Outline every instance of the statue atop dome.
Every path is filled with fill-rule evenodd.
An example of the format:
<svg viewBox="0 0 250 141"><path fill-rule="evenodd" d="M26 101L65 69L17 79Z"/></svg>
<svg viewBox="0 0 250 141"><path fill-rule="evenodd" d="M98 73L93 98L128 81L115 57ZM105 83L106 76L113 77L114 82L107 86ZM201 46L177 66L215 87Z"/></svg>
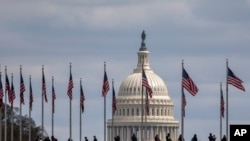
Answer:
<svg viewBox="0 0 250 141"><path fill-rule="evenodd" d="M145 42L146 36L144 29L141 35L141 39L142 39L140 51L146 51L147 50Z"/></svg>

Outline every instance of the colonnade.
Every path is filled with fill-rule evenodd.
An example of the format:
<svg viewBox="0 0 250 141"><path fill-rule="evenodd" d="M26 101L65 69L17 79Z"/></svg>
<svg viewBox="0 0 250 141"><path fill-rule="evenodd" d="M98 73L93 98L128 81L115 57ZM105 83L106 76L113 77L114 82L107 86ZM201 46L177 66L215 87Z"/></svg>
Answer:
<svg viewBox="0 0 250 141"><path fill-rule="evenodd" d="M178 125L176 126L163 126L159 125L161 126L147 126L147 128L146 130L144 126L143 133L143 137L144 137L143 141L149 141L153 141L156 134L157 135L158 135L161 140L164 141L166 137L167 133L170 133L172 141L173 140L177 140L178 136ZM113 127L113 138L118 135L119 136L121 141L131 141L131 137L134 133L139 141L142 141L140 138L141 138L141 127L139 126L128 126L124 125L118 126L117 125ZM107 129L108 133L107 138L108 141L112 141L112 126L108 125Z"/></svg>

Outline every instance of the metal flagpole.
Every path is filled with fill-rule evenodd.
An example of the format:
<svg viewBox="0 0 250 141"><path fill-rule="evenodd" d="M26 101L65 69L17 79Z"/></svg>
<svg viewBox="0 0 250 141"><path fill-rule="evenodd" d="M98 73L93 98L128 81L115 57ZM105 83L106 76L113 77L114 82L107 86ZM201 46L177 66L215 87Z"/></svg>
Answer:
<svg viewBox="0 0 250 141"><path fill-rule="evenodd" d="M141 141L143 141L143 125L144 127L143 123L143 118L144 112L143 108L144 110L143 97L143 89L142 82L141 83L141 133L140 131L141 137ZM142 62L142 74L143 72L143 68L144 62ZM141 77L143 77L142 75ZM142 79L140 80L142 81Z"/></svg>
<svg viewBox="0 0 250 141"><path fill-rule="evenodd" d="M112 124L111 130L112 128L111 135L111 141L115 140L114 139L114 133L113 135L114 127L114 108L112 104ZM114 88L114 81L112 78L112 91ZM112 103L114 102L113 95L112 96Z"/></svg>
<svg viewBox="0 0 250 141"><path fill-rule="evenodd" d="M184 94L184 89L182 85L182 82L181 85L181 93L182 91L181 98L181 129L182 141L184 141L184 106L183 102L184 96L183 98ZM182 60L182 78L183 76L184 62L184 60Z"/></svg>
<svg viewBox="0 0 250 141"><path fill-rule="evenodd" d="M0 141L2 141L2 112L3 104L4 104L2 100L0 102L1 102L0 109L0 115L1 119L0 124ZM1 81L2 92L3 92L2 79L1 75L2 77L1 72L1 64L0 67L0 83ZM2 93L2 94L3 94L4 93Z"/></svg>
<svg viewBox="0 0 250 141"><path fill-rule="evenodd" d="M13 98L11 98L13 100L11 101L13 104L11 104L11 141L13 141L13 105L14 104L13 101L14 101ZM11 87L13 87L14 88L14 86L13 86L13 73L11 73L11 82L12 84L11 84ZM14 89L11 88L11 95L14 93ZM12 96L11 96L12 97Z"/></svg>
<svg viewBox="0 0 250 141"><path fill-rule="evenodd" d="M31 141L31 98L30 96L29 110L29 141ZM31 74L29 78L30 86L30 94L32 92L31 87Z"/></svg>
<svg viewBox="0 0 250 141"><path fill-rule="evenodd" d="M72 99L69 99L70 103L70 114L69 117L70 115L69 121L70 119L69 123L70 121L70 141L72 140L72 109L71 111L72 107ZM72 75L71 72L71 62L70 65L70 75ZM73 81L72 79L71 81ZM72 93L71 94L72 96Z"/></svg>
<svg viewBox="0 0 250 141"><path fill-rule="evenodd" d="M146 141L147 139L147 117L148 111L147 111L149 107L147 106L149 106L147 102L148 102L149 98L148 100L148 93L146 88L146 90L145 93L146 91L145 102L146 100L145 105L145 123L144 132L146 140L145 138Z"/></svg>
<svg viewBox="0 0 250 141"><path fill-rule="evenodd" d="M228 120L229 116L228 118L229 113L228 106L228 59L226 59L226 73L227 71L226 76L227 74L226 79L226 134L227 140L229 140L228 131Z"/></svg>
<svg viewBox="0 0 250 141"><path fill-rule="evenodd" d="M22 83L21 81L22 77L21 79L22 75L22 66L20 66L20 141L22 141L22 104L21 95L22 91L21 93L21 86L22 88L21 84L22 86L21 82Z"/></svg>
<svg viewBox="0 0 250 141"><path fill-rule="evenodd" d="M219 137L220 141L222 137L222 113L221 108L222 104L221 106L222 98L222 82L220 82L220 99L219 97L220 101L219 100L220 104L220 139Z"/></svg>
<svg viewBox="0 0 250 141"><path fill-rule="evenodd" d="M7 90L5 87L5 109L4 107L5 114L4 112L5 116L4 120L5 118L5 122L4 127L5 127L4 132L4 141L7 141L7 96L9 88L9 85ZM5 77L7 77L7 66L5 66Z"/></svg>
<svg viewBox="0 0 250 141"><path fill-rule="evenodd" d="M53 97L54 89L53 91L54 86L53 88L54 84L54 78L52 75L52 114L51 112L52 116L52 136L54 136L54 97L53 99L54 95Z"/></svg>
<svg viewBox="0 0 250 141"><path fill-rule="evenodd" d="M42 101L41 104L43 104L41 106L42 107L42 115L41 115L42 117L41 117L42 121L41 121L41 124L42 124L42 139L44 139L44 91L42 90ZM44 65L42 65L42 74L44 78ZM43 81L42 83L44 83ZM43 84L42 84L43 85ZM43 87L43 86L42 86ZM43 89L43 88L42 88Z"/></svg>
<svg viewBox="0 0 250 141"><path fill-rule="evenodd" d="M81 85L82 87L81 83L82 85L82 80L80 77L80 96L79 101L80 99L80 106L79 107L80 111L79 109L80 119L80 129L79 133L80 137L80 141L82 140L82 115L81 102Z"/></svg>

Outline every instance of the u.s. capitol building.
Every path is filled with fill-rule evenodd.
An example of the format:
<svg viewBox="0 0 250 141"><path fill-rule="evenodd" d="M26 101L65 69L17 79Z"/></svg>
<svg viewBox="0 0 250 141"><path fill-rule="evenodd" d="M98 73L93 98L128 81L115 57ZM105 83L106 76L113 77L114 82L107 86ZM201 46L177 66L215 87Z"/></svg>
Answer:
<svg viewBox="0 0 250 141"><path fill-rule="evenodd" d="M145 35L143 31L142 38L142 42L138 52L137 51L138 59L137 68L134 69L133 72L124 79L120 86L119 91L117 98L117 109L113 117L113 130L112 127L112 119L108 119L107 124L107 140L112 141L115 136L119 135L121 141L131 141L131 137L134 133L137 137L137 141L153 141L155 136L158 135L161 140L164 141L169 132L173 141L177 140L178 137L179 123L174 117L174 104L169 95L167 87L163 80L156 74L153 71L150 67L149 60L149 52L144 41L145 39ZM145 106L142 107L142 93L144 98L143 102L145 105L145 87L142 92L142 66L145 71L149 85L151 86L153 93L151 98L149 98L149 115L145 115Z"/></svg>

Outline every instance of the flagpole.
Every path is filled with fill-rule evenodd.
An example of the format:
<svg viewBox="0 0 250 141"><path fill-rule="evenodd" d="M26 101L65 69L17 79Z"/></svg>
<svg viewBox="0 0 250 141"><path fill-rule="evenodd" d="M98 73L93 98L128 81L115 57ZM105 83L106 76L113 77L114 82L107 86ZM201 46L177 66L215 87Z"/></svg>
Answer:
<svg viewBox="0 0 250 141"><path fill-rule="evenodd" d="M2 80L2 76L1 78L2 74L1 69L1 64L0 66L0 79L2 90L1 89L2 93L3 94L4 94L3 91ZM2 121L1 119L0 126L0 141L2 141ZM2 117L2 113L3 103L4 105L3 100L0 101L1 102L0 109L0 117ZM3 98L3 95L2 96ZM2 99L2 98L1 97L1 99Z"/></svg>
<svg viewBox="0 0 250 141"><path fill-rule="evenodd" d="M181 83L181 93L182 91L181 98L181 129L182 141L184 141L184 107L183 100L184 96L183 98L184 94L184 89ZM184 60L182 60L182 78L183 76L184 62Z"/></svg>
<svg viewBox="0 0 250 141"><path fill-rule="evenodd" d="M80 111L79 109L80 119L80 134L79 132L80 137L80 141L82 140L82 115L81 102L81 88L82 84L81 86L82 82L82 78L80 78L80 106L79 107Z"/></svg>
<svg viewBox="0 0 250 141"><path fill-rule="evenodd" d="M220 99L219 97L220 101L220 139L219 137L220 141L222 137L222 112L221 109L222 111L221 107L222 109L221 105L222 99L221 100L222 94L222 82L220 82Z"/></svg>
<svg viewBox="0 0 250 141"><path fill-rule="evenodd" d="M143 125L144 127L143 122L143 117L144 113L143 108L144 107L143 100L143 90L142 81L141 83L141 133L140 131L141 135L141 141L143 141ZM143 71L144 67L143 69L144 62L142 62L142 74L143 72ZM143 77L143 76L142 75L142 77ZM142 80L142 79L141 78L141 80Z"/></svg>
<svg viewBox="0 0 250 141"><path fill-rule="evenodd" d="M54 86L53 88L54 84L54 78L52 75L52 114L51 112L52 118L52 136L54 136L54 110L53 112L54 108L54 101L53 94L53 90Z"/></svg>
<svg viewBox="0 0 250 141"><path fill-rule="evenodd" d="M22 92L23 94L22 89L22 85L25 85L21 83L25 83L21 81L23 81L22 78L23 80L22 75L22 65L20 65L20 141L22 141L22 102L23 98L22 94L23 96Z"/></svg>
<svg viewBox="0 0 250 141"><path fill-rule="evenodd" d="M72 140L72 118L71 120L72 116L72 110L71 112L72 106L72 99L69 99L70 103L70 113L69 117L70 115L69 121L70 119L69 123L70 121L70 141ZM70 75L72 75L71 72L71 62L70 65ZM72 81L73 81L73 80L72 79Z"/></svg>
<svg viewBox="0 0 250 141"><path fill-rule="evenodd" d="M4 141L7 141L7 119L6 121L7 117L7 97L8 89L7 91L5 87L5 110L4 108L5 114L4 112L5 116L5 123L4 127L5 125L4 134ZM6 81L7 76L7 66L5 66L5 78L6 76L5 80ZM5 84L7 83L5 81ZM8 88L9 90L9 85Z"/></svg>
<svg viewBox="0 0 250 141"><path fill-rule="evenodd" d="M106 94L104 97L104 141L106 141ZM104 62L104 70L106 73L106 62Z"/></svg>
<svg viewBox="0 0 250 141"><path fill-rule="evenodd" d="M147 105L148 100L148 96L147 89L146 89L145 93L146 91L145 102L145 123L144 132L146 140L147 140L147 117L148 111L147 111L149 107L148 106L150 105Z"/></svg>
<svg viewBox="0 0 250 141"><path fill-rule="evenodd" d="M41 103L42 105L41 105L41 108L42 108L42 115L41 115L42 116L41 119L43 120L41 121L42 123L41 124L42 124L42 139L44 139L44 91L42 90L42 103ZM42 75L43 75L43 77L46 77L44 76L44 65L42 65ZM44 82L41 82L44 83ZM42 85L43 85L43 84ZM42 86L43 87L43 86Z"/></svg>
<svg viewBox="0 0 250 141"><path fill-rule="evenodd" d="M31 98L30 96L29 110L29 141L31 141ZM31 92L31 75L29 76L30 88L30 94Z"/></svg>
<svg viewBox="0 0 250 141"><path fill-rule="evenodd" d="M112 132L111 132L111 141L113 141L114 139L113 131L114 131L114 107L113 106L114 99L113 99L114 97L112 96ZM114 90L114 80L112 79L112 90ZM113 95L113 94L112 94Z"/></svg>
<svg viewBox="0 0 250 141"><path fill-rule="evenodd" d="M227 74L226 79L226 134L227 140L229 140L228 131L228 120L229 116L228 118L229 113L228 106L228 59L226 59L226 72L227 72L226 76Z"/></svg>
<svg viewBox="0 0 250 141"><path fill-rule="evenodd" d="M14 99L12 98L10 99L12 99L11 102L11 141L13 141L13 103ZM13 90L12 88L14 88L13 84L13 73L11 73L11 83L12 81L11 88L11 97L12 97L13 91L14 93L14 89Z"/></svg>

